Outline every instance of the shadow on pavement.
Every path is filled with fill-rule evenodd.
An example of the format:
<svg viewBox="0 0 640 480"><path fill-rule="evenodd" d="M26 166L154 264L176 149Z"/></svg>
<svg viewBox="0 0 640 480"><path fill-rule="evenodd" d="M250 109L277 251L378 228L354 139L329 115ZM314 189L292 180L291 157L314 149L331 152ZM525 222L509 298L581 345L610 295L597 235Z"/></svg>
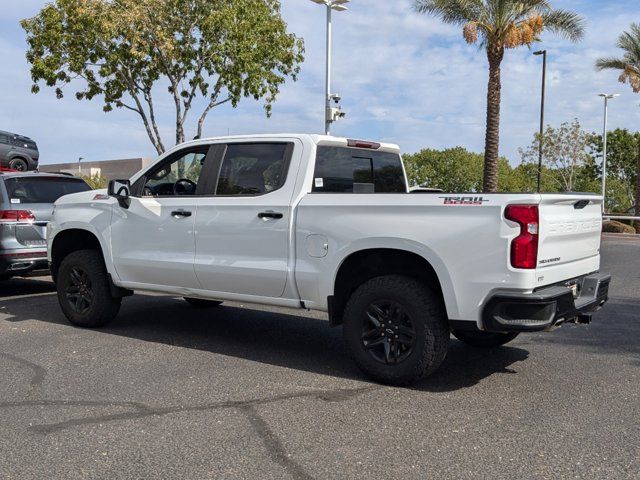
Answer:
<svg viewBox="0 0 640 480"><path fill-rule="evenodd" d="M49 277L37 277L27 278L15 277L5 281L0 281L0 299L17 296L38 294L45 293L55 293L55 285Z"/></svg>
<svg viewBox="0 0 640 480"><path fill-rule="evenodd" d="M351 361L343 347L341 328L330 329L326 320L277 312L266 311L247 306L242 308L224 305L208 309L200 309L189 306L182 299L138 295L125 299L119 316L111 325L95 331L146 341L205 351L298 370L356 380L367 380ZM466 388L495 373L516 373L508 366L528 358L528 351L519 348L505 347L489 350L474 349L452 339L448 356L436 374L417 385L418 390L443 392ZM24 299L14 299L4 302L0 311L12 322L35 320L70 326L59 309L56 301L48 298L26 303Z"/></svg>
<svg viewBox="0 0 640 480"><path fill-rule="evenodd" d="M616 298L611 298L604 308L594 315L592 323L586 326L580 325L567 325L550 335L542 334L530 338L533 342L550 345L568 345L587 349L593 353L605 355L619 355L629 357L640 365L640 299Z"/></svg>

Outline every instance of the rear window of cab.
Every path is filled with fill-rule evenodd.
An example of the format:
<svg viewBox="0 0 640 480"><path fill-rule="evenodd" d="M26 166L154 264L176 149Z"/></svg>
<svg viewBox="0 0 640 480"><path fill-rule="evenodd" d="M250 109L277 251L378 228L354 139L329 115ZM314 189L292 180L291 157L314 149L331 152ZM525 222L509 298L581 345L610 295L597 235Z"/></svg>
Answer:
<svg viewBox="0 0 640 480"><path fill-rule="evenodd" d="M406 193L406 187L404 173L400 156L393 153L354 148L318 146L313 185L313 192L322 193Z"/></svg>

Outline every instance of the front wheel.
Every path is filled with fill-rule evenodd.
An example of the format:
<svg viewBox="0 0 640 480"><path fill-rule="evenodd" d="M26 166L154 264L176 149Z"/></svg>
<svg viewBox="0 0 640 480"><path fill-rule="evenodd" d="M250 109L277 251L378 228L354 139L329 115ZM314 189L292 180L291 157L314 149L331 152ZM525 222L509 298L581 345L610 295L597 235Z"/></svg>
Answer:
<svg viewBox="0 0 640 480"><path fill-rule="evenodd" d="M108 323L118 314L122 299L112 297L107 272L100 254L94 250L81 250L73 252L63 259L58 270L56 281L58 299L63 312L70 322L80 327L91 328L99 327Z"/></svg>
<svg viewBox="0 0 640 480"><path fill-rule="evenodd" d="M455 330L451 333L460 341L471 346L485 348L499 347L508 343L515 339L520 334L516 333L495 333L479 331L471 331Z"/></svg>
<svg viewBox="0 0 640 480"><path fill-rule="evenodd" d="M346 346L358 366L369 376L379 382L394 385L407 385L434 372L440 366L446 355L450 335L441 299L424 284L412 278L398 275L391 275L372 279L360 286L348 300L344 313L343 333Z"/></svg>

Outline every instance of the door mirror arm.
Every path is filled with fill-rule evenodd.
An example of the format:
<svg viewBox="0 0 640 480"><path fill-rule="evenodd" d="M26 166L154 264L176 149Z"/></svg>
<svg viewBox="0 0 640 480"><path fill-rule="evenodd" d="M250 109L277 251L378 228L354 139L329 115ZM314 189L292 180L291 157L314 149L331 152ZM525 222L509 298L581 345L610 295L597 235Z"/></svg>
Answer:
<svg viewBox="0 0 640 480"><path fill-rule="evenodd" d="M116 198L121 208L128 209L131 203L130 194L131 185L129 180L111 180L108 185L108 196Z"/></svg>

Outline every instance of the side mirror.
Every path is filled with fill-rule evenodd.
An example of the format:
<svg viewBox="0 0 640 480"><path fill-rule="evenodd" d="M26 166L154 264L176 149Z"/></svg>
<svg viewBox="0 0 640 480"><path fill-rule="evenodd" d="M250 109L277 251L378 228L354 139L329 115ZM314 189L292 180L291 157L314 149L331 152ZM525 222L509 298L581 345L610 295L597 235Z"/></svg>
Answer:
<svg viewBox="0 0 640 480"><path fill-rule="evenodd" d="M117 199L119 204L123 208L129 208L130 204L130 189L131 185L129 180L111 180L108 185L108 195Z"/></svg>

